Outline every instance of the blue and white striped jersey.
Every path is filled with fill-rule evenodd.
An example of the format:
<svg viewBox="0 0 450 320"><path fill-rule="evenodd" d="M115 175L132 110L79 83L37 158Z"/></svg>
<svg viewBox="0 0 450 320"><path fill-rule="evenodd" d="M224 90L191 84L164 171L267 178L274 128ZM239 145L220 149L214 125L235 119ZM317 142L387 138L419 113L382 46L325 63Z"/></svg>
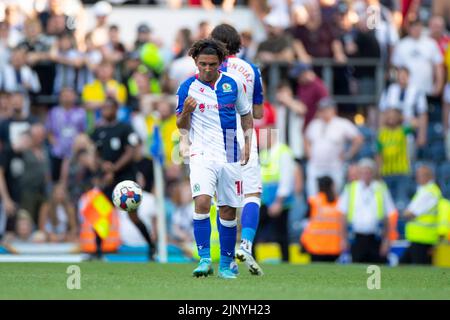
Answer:
<svg viewBox="0 0 450 320"><path fill-rule="evenodd" d="M263 96L263 91L261 74L257 66L247 62L244 60L234 56L228 56L221 66L221 70L236 76L243 83L247 98L252 108L255 105L262 104L264 99ZM238 119L238 131L237 135L239 144L242 148L244 144L244 134L241 128L240 119ZM251 151L254 156L257 156L257 142L256 131L253 129L253 134L251 147Z"/></svg>
<svg viewBox="0 0 450 320"><path fill-rule="evenodd" d="M178 100L176 113L181 114L185 100L189 95L197 101L197 106L191 117L191 128L189 134L191 144L190 151L191 157L197 156L201 156L205 159L220 162L238 162L240 159L240 148L244 147L239 145L237 139L236 132L239 115L245 115L251 112L251 106L247 98L243 84L237 77L225 72L221 72L214 86L208 83L202 82L197 75L190 78L181 84L177 93Z"/></svg>

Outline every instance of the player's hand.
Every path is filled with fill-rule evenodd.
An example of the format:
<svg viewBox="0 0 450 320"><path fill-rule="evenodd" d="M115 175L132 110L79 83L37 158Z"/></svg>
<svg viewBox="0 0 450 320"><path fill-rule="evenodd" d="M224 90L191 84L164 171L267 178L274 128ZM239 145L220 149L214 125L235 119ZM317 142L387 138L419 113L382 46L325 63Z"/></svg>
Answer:
<svg viewBox="0 0 450 320"><path fill-rule="evenodd" d="M241 165L244 166L248 163L250 156L250 145L249 143L245 143L245 145L241 153Z"/></svg>
<svg viewBox="0 0 450 320"><path fill-rule="evenodd" d="M16 206L14 202L10 199L5 199L4 204L3 202L4 209L6 213L7 216L13 216L16 211Z"/></svg>
<svg viewBox="0 0 450 320"><path fill-rule="evenodd" d="M183 106L183 112L187 113L191 113L194 112L197 105L197 101L193 98L190 96L188 96L185 100Z"/></svg>

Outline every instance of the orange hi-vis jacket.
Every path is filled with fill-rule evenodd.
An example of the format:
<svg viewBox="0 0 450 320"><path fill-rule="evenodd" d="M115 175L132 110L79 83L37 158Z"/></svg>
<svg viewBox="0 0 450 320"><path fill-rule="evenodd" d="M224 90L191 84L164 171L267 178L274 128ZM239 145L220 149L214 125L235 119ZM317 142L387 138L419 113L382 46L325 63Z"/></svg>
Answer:
<svg viewBox="0 0 450 320"><path fill-rule="evenodd" d="M310 217L309 222L300 239L301 243L308 253L316 255L338 255L342 253L344 220L343 215L337 208L337 200L331 203L327 201L327 197L324 193L320 193L315 196L311 196L308 200L310 205Z"/></svg>
<svg viewBox="0 0 450 320"><path fill-rule="evenodd" d="M81 251L91 253L97 252L96 251L95 231L102 239L102 252L112 252L116 251L120 245L119 222L117 214L110 200L98 189L93 189L82 195L80 210L83 217L80 234L80 239Z"/></svg>

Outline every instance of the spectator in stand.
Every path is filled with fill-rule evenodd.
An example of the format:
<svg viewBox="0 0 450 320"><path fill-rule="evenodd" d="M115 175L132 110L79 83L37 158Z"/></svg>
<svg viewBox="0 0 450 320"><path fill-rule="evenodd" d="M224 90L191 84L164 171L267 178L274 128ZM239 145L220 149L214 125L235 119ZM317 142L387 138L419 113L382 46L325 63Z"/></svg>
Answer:
<svg viewBox="0 0 450 320"><path fill-rule="evenodd" d="M445 55L446 50L448 47L450 43L450 37L446 31L446 28L445 21L442 16L435 16L431 17L428 23L429 34L431 38L433 38L437 43L439 47L442 54Z"/></svg>
<svg viewBox="0 0 450 320"><path fill-rule="evenodd" d="M61 90L59 97L59 105L51 109L48 115L46 126L48 131L50 146L51 144L52 179L54 182L59 181L62 167L63 165L67 166L71 155L73 142L75 138L79 134L84 132L86 128L86 111L76 104L77 100L77 95L73 88L66 87Z"/></svg>
<svg viewBox="0 0 450 320"><path fill-rule="evenodd" d="M288 35L284 33L284 23L281 21L274 15L269 14L264 19L264 24L267 35L267 39L259 44L256 55L256 59L262 63L287 62L292 62L294 59L294 53L292 49L292 38Z"/></svg>
<svg viewBox="0 0 450 320"><path fill-rule="evenodd" d="M3 87L6 92L21 92L25 97L25 111L28 115L30 110L30 101L29 94L38 93L41 88L38 76L26 63L26 50L19 48L15 48L11 54L10 64L6 65L0 74L0 87Z"/></svg>
<svg viewBox="0 0 450 320"><path fill-rule="evenodd" d="M408 145L409 155L412 159L416 159L416 148L425 146L427 137L428 115L428 105L425 94L409 80L410 78L410 73L408 68L403 66L396 69L396 82L391 84L383 93L380 99L379 107L381 112L380 123L383 123L383 114L389 107L396 107L401 111L404 124L410 127L417 127L417 138L411 135L408 138Z"/></svg>
<svg viewBox="0 0 450 320"><path fill-rule="evenodd" d="M67 23L68 17L64 12L64 6L67 1L63 0L64 1L58 0L47 0L48 4L46 9L39 13L37 17L40 21L41 25L47 27L49 24L49 20L50 20L54 17L63 17L65 24ZM47 29L46 28L46 33L49 33Z"/></svg>
<svg viewBox="0 0 450 320"><path fill-rule="evenodd" d="M433 0L432 3L432 11L433 15L436 15L444 17L446 21L446 25L447 29L450 29L450 4L448 1L444 0Z"/></svg>
<svg viewBox="0 0 450 320"><path fill-rule="evenodd" d="M193 226L191 217L194 213L195 206L192 200L191 190L189 181L185 181L178 183L175 187L175 192L172 193L172 200L175 206L175 208L171 220L170 235L173 243L181 248L184 254L189 257L192 257L192 250L194 242L193 231Z"/></svg>
<svg viewBox="0 0 450 320"><path fill-rule="evenodd" d="M50 161L48 155L48 151L45 145L46 135L46 128L41 124L37 123L32 125L29 132L31 143L31 147L23 152L24 170L25 174L21 177L21 192L20 207L28 211L36 225L39 223L39 211L42 205L47 198L48 194L48 188L51 182Z"/></svg>
<svg viewBox="0 0 450 320"><path fill-rule="evenodd" d="M14 228L5 235L4 242L8 244L9 243L41 243L45 241L45 237L42 236L42 233L33 231L35 227L31 216L26 210L20 209L17 214L17 218L15 221Z"/></svg>
<svg viewBox="0 0 450 320"><path fill-rule="evenodd" d="M374 29L369 29L369 23L368 16L364 15L360 19L351 32L344 37L344 46L346 55L351 58L380 58L380 47ZM375 93L374 88L376 87L375 78L375 67L369 66L355 66L353 69L353 76L355 79L356 93L360 95L374 95Z"/></svg>
<svg viewBox="0 0 450 320"><path fill-rule="evenodd" d="M124 59L126 52L125 45L121 42L120 37L120 30L118 25L111 25L109 28L109 41L106 46L102 47L101 48L103 52L103 57L114 64L119 63Z"/></svg>
<svg viewBox="0 0 450 320"><path fill-rule="evenodd" d="M164 70L164 61L160 49L155 40L157 39L153 39L150 27L144 23L138 26L137 33L137 38L135 42L134 51L139 51L139 56L141 63L148 67L154 74L158 79L162 74Z"/></svg>
<svg viewBox="0 0 450 320"><path fill-rule="evenodd" d="M12 111L9 104L9 93L5 91L0 91L0 123L7 119L11 117L12 113Z"/></svg>
<svg viewBox="0 0 450 320"><path fill-rule="evenodd" d="M373 0L358 0L353 2L352 9L360 16L366 16L371 13L379 14L376 26L373 30L374 30L376 38L379 44L382 62L387 66L389 63L392 51L399 39L399 34L397 28L399 16L398 10L391 11L386 5L387 1Z"/></svg>
<svg viewBox="0 0 450 320"><path fill-rule="evenodd" d="M408 183L408 179L411 172L410 166L411 160L409 156L407 139L408 135L413 132L413 128L409 126L405 126L402 117L402 111L394 106L389 108L385 112L384 123L378 131L377 146L378 152L377 161L380 172L390 191L396 204L402 209L405 207L408 200L408 189L405 187Z"/></svg>
<svg viewBox="0 0 450 320"><path fill-rule="evenodd" d="M307 4L305 6L308 17L302 26L297 24L288 30L294 40L293 44L296 54L300 61L307 63L311 63L312 58L334 58L339 63L345 63L347 59L342 44L339 40L340 35L340 31L336 24L331 21L322 18L324 11L316 4Z"/></svg>
<svg viewBox="0 0 450 320"><path fill-rule="evenodd" d="M445 63L447 67L447 82L444 90L443 99L443 124L444 134L446 138L446 147L447 159L450 160L450 46L446 49L445 59Z"/></svg>
<svg viewBox="0 0 450 320"><path fill-rule="evenodd" d="M92 34L88 33L85 37L85 45L86 49L84 53L82 53L82 67L78 70L77 83L77 91L82 92L84 86L94 81L95 79L95 70L97 66L101 63L102 59L102 52L93 45L92 38Z"/></svg>
<svg viewBox="0 0 450 320"><path fill-rule="evenodd" d="M0 144L1 146L0 151L4 148L10 147L14 144L16 144L21 134L25 132L30 129L31 125L35 120L33 117L29 116L25 109L25 98L21 92L13 92L9 94L9 109L10 117L0 123Z"/></svg>
<svg viewBox="0 0 450 320"><path fill-rule="evenodd" d="M50 61L50 57L51 39L43 33L42 26L38 19L26 19L24 26L24 30L25 38L19 43L18 47L27 51L27 62L33 70L38 76L41 87L40 94L47 95L51 95L53 92L53 88L55 73L55 64Z"/></svg>
<svg viewBox="0 0 450 320"><path fill-rule="evenodd" d="M188 54L188 52L192 42L192 37L190 29L180 29L177 34L174 47L174 51L175 57L168 69L166 76L166 86L167 90L171 93L175 93L180 84L186 79L195 74L197 68L196 68L194 60Z"/></svg>
<svg viewBox="0 0 450 320"><path fill-rule="evenodd" d="M95 147L87 135L83 133L78 135L74 140L72 147L71 157L68 161L68 165L62 167L60 180L62 185L66 186L72 203L78 203L79 199L83 193L91 189L98 169L95 159Z"/></svg>
<svg viewBox="0 0 450 320"><path fill-rule="evenodd" d="M351 244L352 263L381 263L386 261L390 246L390 241L393 231L389 220L396 212L390 193L383 182L375 180L376 170L376 163L372 159L364 158L358 162L360 169L360 179L347 185L339 199L338 206L339 210L346 216L347 223L351 229L353 240ZM347 243L346 247L350 247Z"/></svg>
<svg viewBox="0 0 450 320"><path fill-rule="evenodd" d="M10 58L10 47L8 43L8 37L9 29L6 23L4 22L0 22L0 70L2 70L5 65L6 65Z"/></svg>
<svg viewBox="0 0 450 320"><path fill-rule="evenodd" d="M87 112L88 122L88 131L92 131L96 122L100 120L101 116L101 112L100 111L107 97L111 97L117 100L121 105L125 103L127 96L126 87L113 78L114 66L109 62L103 61L96 67L96 79L92 82L85 85L82 92L82 99Z"/></svg>
<svg viewBox="0 0 450 320"><path fill-rule="evenodd" d="M402 66L406 66L410 72L410 82L417 88L424 91L428 97L436 97L441 95L444 83L443 57L436 42L431 38L422 34L422 30L423 26L421 21L417 20L410 23L408 30L408 36L399 41L394 50L392 58L392 64L397 67Z"/></svg>
<svg viewBox="0 0 450 320"><path fill-rule="evenodd" d="M8 42L11 47L16 47L18 43L22 40L23 34L22 36L23 18L23 13L20 6L18 2L11 2L6 5L4 12L4 17L3 21L7 24L9 29Z"/></svg>
<svg viewBox="0 0 450 320"><path fill-rule="evenodd" d="M59 36L55 46L51 49L50 58L56 65L56 72L54 82L53 94L58 96L62 88L67 87L77 88L77 76L78 70L83 64L83 59L82 55L75 47L75 40L72 34L66 32Z"/></svg>
<svg viewBox="0 0 450 320"><path fill-rule="evenodd" d="M193 40L195 41L207 38L209 37L211 33L213 28L209 22L207 21L201 21L198 25L197 32Z"/></svg>
<svg viewBox="0 0 450 320"><path fill-rule="evenodd" d="M280 131L280 141L290 147L296 160L299 161L304 158L303 134L304 118L307 111L307 106L302 102L295 98L291 86L288 82L282 82L277 91L276 97L278 102L277 109L276 126Z"/></svg>
<svg viewBox="0 0 450 320"><path fill-rule="evenodd" d="M0 238L8 231L14 231L17 215L17 211L20 207L19 205L21 201L22 177L25 173L24 167L23 152L29 148L31 144L29 136L24 132L17 136L19 137L12 144L4 147L0 153L0 193L1 199L0 220Z"/></svg>
<svg viewBox="0 0 450 320"><path fill-rule="evenodd" d="M317 179L326 175L332 177L336 187L336 191L340 192L344 183L344 164L355 156L363 144L364 138L359 132L356 126L348 120L337 116L336 103L330 98L326 97L321 100L318 105L319 109L317 118L312 121L306 130L305 139L305 151L308 159L307 172L307 192L308 196L317 194ZM347 142L351 143L350 149L345 152L345 146Z"/></svg>
<svg viewBox="0 0 450 320"><path fill-rule="evenodd" d="M93 7L93 11L96 19L96 25L92 31L91 29L92 36L92 40L95 46L99 48L108 44L109 37L108 22L108 18L112 11L112 7L110 3L106 1L100 1L95 3Z"/></svg>
<svg viewBox="0 0 450 320"><path fill-rule="evenodd" d="M304 123L302 130L306 130L308 126L315 116L318 108L319 101L329 95L328 90L323 82L315 73L310 65L299 62L293 66L289 73L290 77L296 81L296 88L295 93L298 103L303 104L306 108Z"/></svg>
<svg viewBox="0 0 450 320"><path fill-rule="evenodd" d="M162 140L164 157L163 162L166 169L177 165L173 159L180 139L176 124L176 116L174 110L173 102L167 96L163 96L154 100L153 99L151 110L136 116L133 120L133 127L140 137L142 141L145 141L146 149L146 153L149 153L150 148L153 144L155 126L159 128L160 135Z"/></svg>
<svg viewBox="0 0 450 320"><path fill-rule="evenodd" d="M64 186L60 184L56 184L53 188L52 194L50 198L42 204L39 214L39 230L45 234L47 242L73 242L77 240L78 236L78 226L76 208L69 199L68 195L66 193Z"/></svg>
<svg viewBox="0 0 450 320"><path fill-rule="evenodd" d="M241 49L238 54L237 56L243 60L248 62L253 63L256 53L257 45L258 44L254 41L252 32L249 30L240 33L241 39L241 45L242 43Z"/></svg>

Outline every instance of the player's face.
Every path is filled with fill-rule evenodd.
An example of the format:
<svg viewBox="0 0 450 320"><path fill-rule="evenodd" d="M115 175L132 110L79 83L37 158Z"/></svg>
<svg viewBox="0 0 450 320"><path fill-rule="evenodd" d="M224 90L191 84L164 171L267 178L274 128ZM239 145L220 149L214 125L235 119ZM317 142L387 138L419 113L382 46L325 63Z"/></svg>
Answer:
<svg viewBox="0 0 450 320"><path fill-rule="evenodd" d="M202 54L197 57L196 64L199 71L199 77L201 81L207 82L211 82L215 81L218 77L219 73L218 74L218 70L220 66L220 62L218 56L214 55L210 55Z"/></svg>

